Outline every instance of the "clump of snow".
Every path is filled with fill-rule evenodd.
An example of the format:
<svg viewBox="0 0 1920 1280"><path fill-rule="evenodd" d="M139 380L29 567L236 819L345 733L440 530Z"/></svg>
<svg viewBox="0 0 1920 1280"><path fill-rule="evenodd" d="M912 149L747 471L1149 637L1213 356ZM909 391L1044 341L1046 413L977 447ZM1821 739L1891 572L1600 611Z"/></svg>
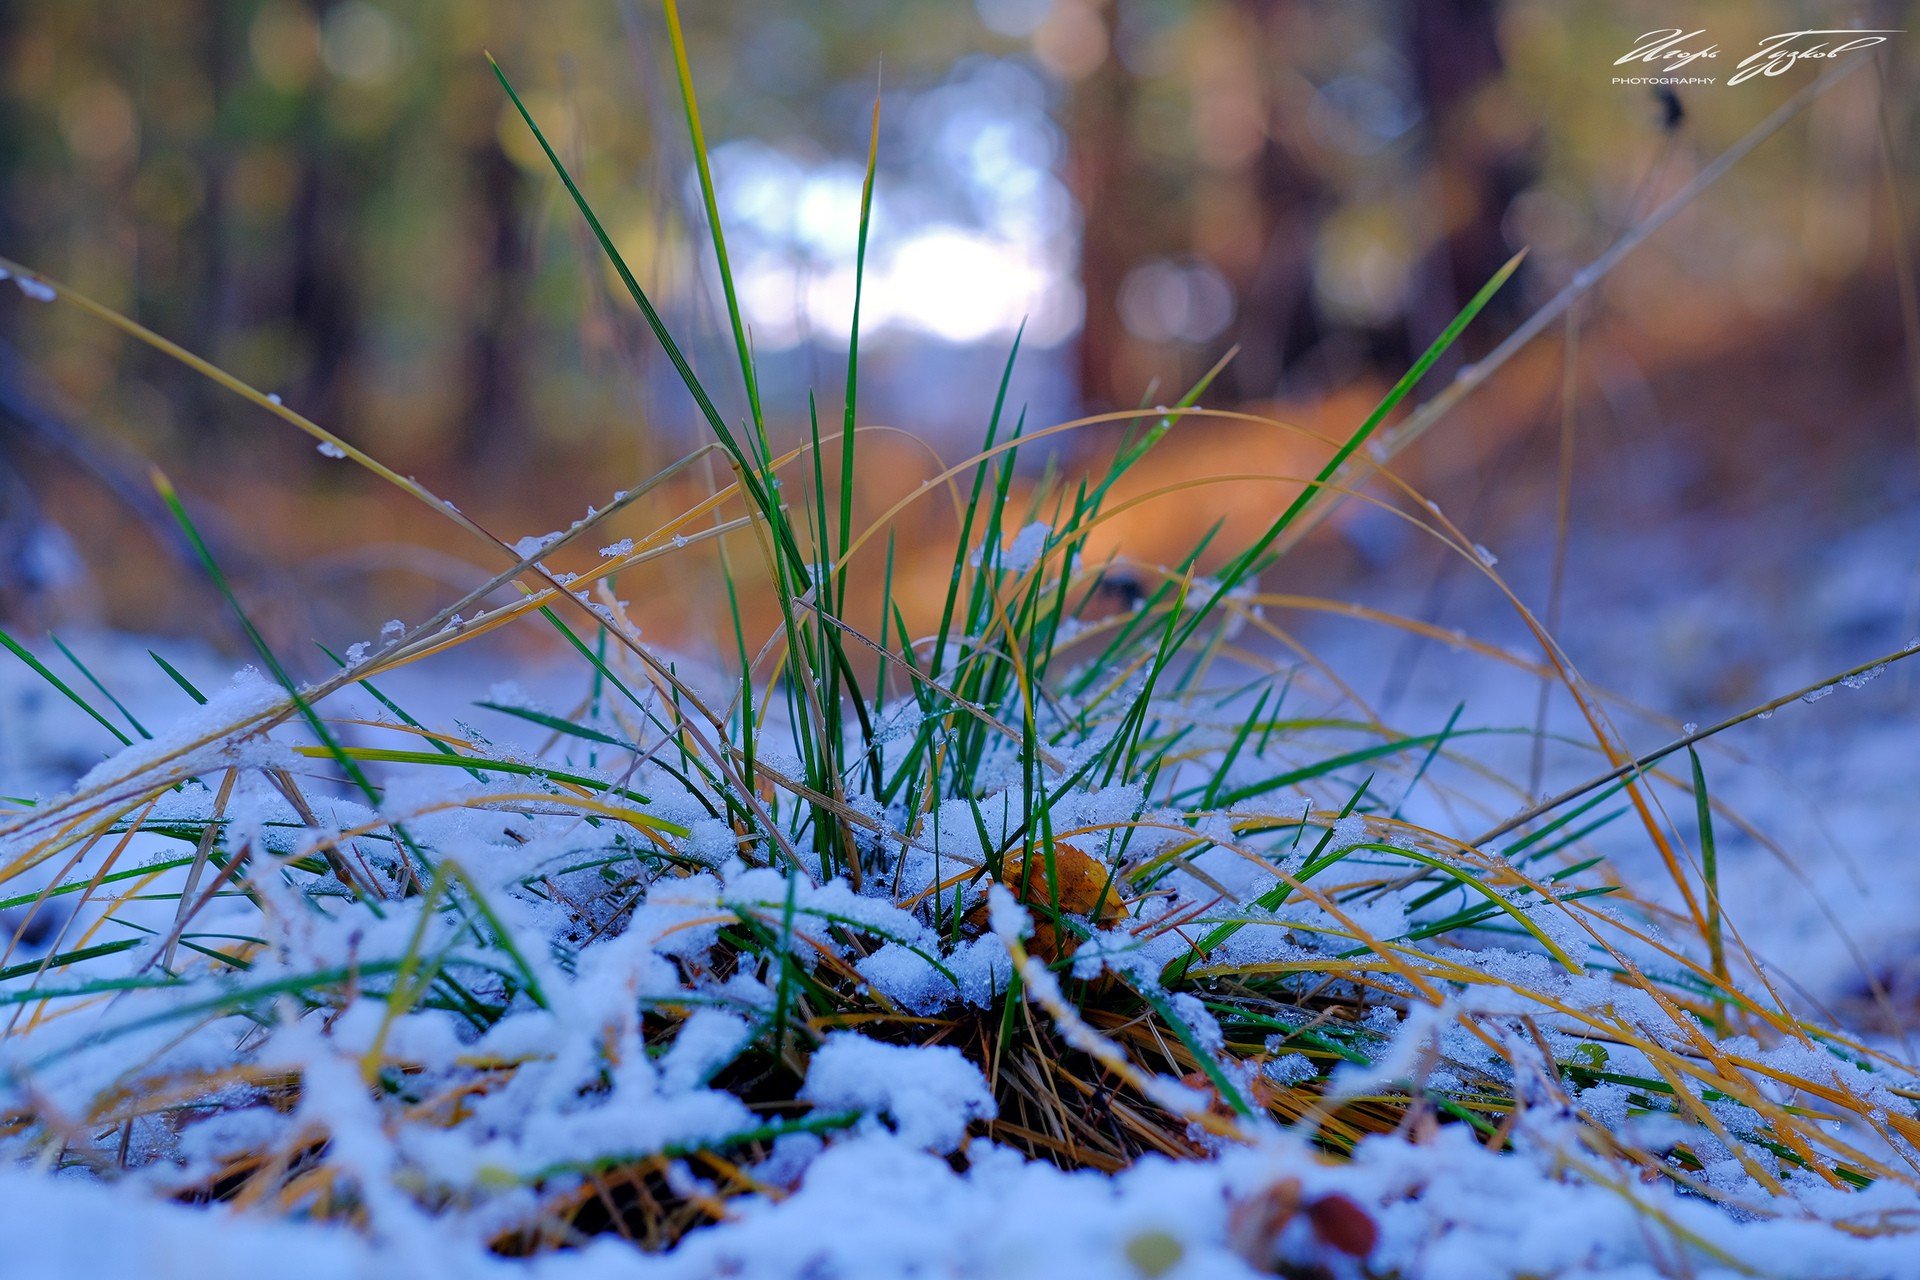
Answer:
<svg viewBox="0 0 1920 1280"><path fill-rule="evenodd" d="M812 1058L800 1096L822 1110L857 1110L888 1119L897 1138L910 1147L945 1153L961 1145L969 1122L994 1118L998 1111L981 1071L952 1046L896 1046L845 1032L830 1035Z"/></svg>
<svg viewBox="0 0 1920 1280"><path fill-rule="evenodd" d="M695 1010L679 1028L671 1048L661 1063L661 1082L665 1093L678 1093L704 1086L715 1072L732 1061L752 1039L753 1027L746 1019L722 1010L710 1008Z"/></svg>
<svg viewBox="0 0 1920 1280"><path fill-rule="evenodd" d="M1031 935L1033 931L1033 922L1026 909L1022 907L1011 891L996 882L989 891L990 927L994 933L1004 939L1014 939Z"/></svg>
<svg viewBox="0 0 1920 1280"><path fill-rule="evenodd" d="M513 707L536 711L543 710L541 701L529 693L519 682L511 680L499 680L489 686L486 697L487 702L500 706Z"/></svg>
<svg viewBox="0 0 1920 1280"><path fill-rule="evenodd" d="M944 953L931 937L918 947L891 941L855 964L860 975L889 999L915 1013L931 1014L957 1002L984 1009L1007 988L1011 967L1006 948L993 936L982 936Z"/></svg>
<svg viewBox="0 0 1920 1280"><path fill-rule="evenodd" d="M1022 528L999 554L998 563L1005 572L1017 574L1029 571L1038 563L1044 551L1052 526L1036 521ZM969 561L975 568L981 565L985 557L985 548L974 550Z"/></svg>
<svg viewBox="0 0 1920 1280"><path fill-rule="evenodd" d="M324 456L333 459L343 459L348 456L344 450L331 441L323 440L316 447L318 452Z"/></svg>
<svg viewBox="0 0 1920 1280"><path fill-rule="evenodd" d="M1253 601L1258 592L1258 583L1249 579L1227 589L1225 582L1209 577L1195 577L1192 582L1187 594L1187 607L1195 611L1208 610L1225 603L1230 613L1224 634L1227 639L1233 639L1242 634L1249 618L1264 617L1264 608Z"/></svg>
<svg viewBox="0 0 1920 1280"><path fill-rule="evenodd" d="M1319 1073L1310 1059L1299 1053L1284 1053L1268 1061L1263 1067L1263 1072L1269 1080L1280 1085L1292 1085L1315 1079Z"/></svg>
<svg viewBox="0 0 1920 1280"><path fill-rule="evenodd" d="M684 848L686 855L706 865L718 868L738 854L738 838L732 828L718 818L701 818L691 823L691 834L685 839Z"/></svg>
<svg viewBox="0 0 1920 1280"><path fill-rule="evenodd" d="M1373 837L1366 819L1360 814L1350 814L1335 821L1331 829L1329 852L1338 852L1371 841Z"/></svg>
<svg viewBox="0 0 1920 1280"><path fill-rule="evenodd" d="M236 673L228 687L209 696L207 704L179 717L169 729L149 740L136 741L83 775L73 787L74 794L91 793L130 779L164 761L172 760L176 771L187 774L218 762L277 762L280 751L265 739L229 739L234 726L251 723L287 702L284 693L251 666Z"/></svg>

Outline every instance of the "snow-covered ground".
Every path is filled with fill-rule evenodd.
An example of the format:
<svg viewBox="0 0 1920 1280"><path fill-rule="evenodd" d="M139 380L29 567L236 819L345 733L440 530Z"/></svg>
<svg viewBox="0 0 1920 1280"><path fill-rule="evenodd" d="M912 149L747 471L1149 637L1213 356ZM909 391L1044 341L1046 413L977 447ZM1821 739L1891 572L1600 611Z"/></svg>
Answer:
<svg viewBox="0 0 1920 1280"><path fill-rule="evenodd" d="M1424 1147L1387 1139L1366 1145L1350 1165L1329 1166L1280 1139L1202 1163L1149 1158L1117 1176L1077 1173L977 1149L968 1174L894 1137L874 1134L839 1143L811 1163L797 1191L778 1202L752 1200L726 1225L697 1232L670 1255L649 1255L607 1238L582 1251L517 1263L487 1255L421 1220L382 1233L376 1244L344 1230L288 1225L242 1214L159 1204L137 1194L18 1172L0 1173L0 1220L11 1274L149 1276L167 1280L271 1274L292 1280L456 1275L544 1280L739 1276L783 1280L933 1276L1094 1280L1140 1276L1192 1280L1286 1274L1275 1256L1292 1260L1296 1274L1362 1275L1358 1263L1318 1241L1306 1217L1291 1221L1264 1259L1260 1222L1276 1195L1291 1189L1304 1201L1337 1193L1373 1207L1380 1238L1370 1257L1371 1274L1474 1280L1496 1275L1572 1275L1624 1280L1660 1275L1680 1257L1672 1237L1683 1232L1695 1242L1690 1274L1705 1280L1756 1275L1847 1280L1917 1275L1912 1238L1858 1238L1837 1246L1831 1228L1792 1220L1736 1223L1716 1209L1627 1187L1601 1188L1566 1181L1549 1162L1493 1156L1456 1131ZM1851 1197L1844 1208L1863 1223L1912 1215L1912 1199L1904 1195ZM1635 1195L1667 1221L1656 1227L1634 1204Z"/></svg>
<svg viewBox="0 0 1920 1280"><path fill-rule="evenodd" d="M837 1031L813 1055L801 1097L847 1123L785 1132L755 1175L765 1192L728 1201L724 1220L653 1256L611 1237L525 1261L498 1257L481 1244L538 1208L529 1178L604 1153L668 1150L755 1124L738 1097L706 1085L748 1032L723 1000L688 1019L664 1056L645 1053L634 1000L679 984L672 962L702 956L715 910L782 911L780 880L722 856L732 837L669 805L713 870L653 894L621 932L568 960L528 955L549 1004L514 1011L476 1041L423 1012L383 1019L381 1001L362 1001L318 1031L289 1004L256 1006L250 1083L297 1068L302 1088L288 1115L256 1104L188 1127L179 1141L132 1126L130 1161L113 1159L113 1135L76 1127L65 1146L0 1139L24 1165L0 1172L0 1264L12 1275L617 1276L1359 1276L1920 1276L1920 1196L1895 1178L1849 1192L1775 1165L1791 1196L1768 1201L1734 1152L1702 1173L1735 1207L1629 1176L1595 1151L1550 1089L1513 1126L1511 1154L1493 1155L1459 1124L1368 1139L1345 1163L1312 1153L1290 1132L1247 1121L1210 1161L1145 1158L1118 1174L1067 1173L967 1134L995 1105L981 1071L950 1047L901 1048ZM1873 1042L1898 1052L1862 967L1911 1005L1901 974L1920 950L1920 862L1905 852L1920 794L1910 675L1897 667L1876 681L1741 727L1702 752L1713 793L1776 846L1722 826L1722 894L1731 927L1802 1006L1868 1019ZM1715 535L1729 560L1693 555L1675 575L1628 571L1664 555L1659 544L1610 548L1618 573L1574 575L1567 648L1591 681L1631 697L1650 714L1615 711L1625 740L1637 750L1906 640L1920 516L1896 509L1848 535L1767 562L1786 606L1771 613L1733 563L1755 540ZM165 1017L178 997L162 989L69 1004L41 1026L15 1016L0 1052L0 1109L81 1117L132 1062L182 1069L234 1051L227 1021L183 1033ZM29 799L109 783L130 766L107 733L10 657L0 663L0 793ZM169 1204L238 1149L285 1142L305 1124L330 1137L330 1160L357 1184L357 1225L305 1223L324 1187L273 1210ZM580 667L521 670L507 693L457 655L396 672L382 687L430 726L471 720L499 747L531 749L540 731L472 708L481 698L564 707L582 686ZM1536 680L1436 645L1384 711L1397 729L1433 733L1464 702L1461 726L1530 726ZM937 947L916 918L832 883L801 895L799 912L855 918L896 943L861 962L860 974L909 1008L939 985L913 948ZM454 1070L516 1063L512 1083L474 1090L460 1125L434 1126L368 1097L368 1063L382 1054ZM167 740L200 712L133 638L97 635L66 638L143 723ZM333 929L286 904L269 938L287 972L405 951L411 917ZM1521 808L1520 797L1443 761L1406 811L1431 826L1471 834ZM470 809L434 816L432 787L389 793L423 840L472 848L461 860L491 890L509 846ZM1355 678L1392 668L1400 642L1377 631L1326 623L1306 629ZM1012 969L1005 926L946 958L964 995L982 1004ZM228 715L274 696L258 674L230 685L230 662L162 646ZM1628 817L1592 838L1624 878L1659 899L1658 869ZM1867 1075L1822 1055L1794 1064L1909 1113L1898 1075ZM1470 753L1512 779L1528 774L1529 739L1474 738ZM237 757L204 752L191 770L298 763L286 733ZM265 783L240 784L234 814L262 827L290 816ZM1545 792L1597 770L1592 754L1565 747L1549 753ZM1596 1087L1579 1106L1628 1128L1656 1123ZM1436 1037L1439 1024L1410 1015L1377 1072ZM553 912L496 895L509 927L554 932ZM236 899L200 924L241 935L263 927L252 907ZM1694 840L1692 802L1677 789L1655 790L1678 837ZM87 874L48 865L9 878L1 897ZM768 999L769 985L743 972L722 984L746 1011ZM122 906L125 915L164 933L175 911L171 901ZM1884 1129L1877 1152L1895 1164L1920 1158L1909 1140ZM1475 632L1522 652L1521 635L1486 612ZM557 855L570 837L519 836L528 860ZM327 706L333 716L382 714L352 691ZM342 796L322 821L335 830L368 815ZM699 1175L676 1165L679 1193L699 1196ZM1169 1107L1206 1106L1165 1080ZM1713 676L1737 658L1743 674L1731 687ZM1060 820L1099 821L1097 799ZM17 832L0 845L0 864L25 847ZM1746 1045L1756 1061L1794 1048ZM18 947L0 969L44 953ZM138 975L144 946L119 971Z"/></svg>
<svg viewBox="0 0 1920 1280"><path fill-rule="evenodd" d="M1572 527L1559 640L1571 663L1607 701L1624 744L1636 752L1660 748L1694 725L1709 725L1920 640L1920 497L1902 465L1837 501L1832 482L1778 498L1698 510L1659 488L1661 470L1688 470L1684 459L1649 457L1641 448L1612 464L1615 488L1642 491L1642 503L1607 505ZM1749 946L1813 1002L1885 1023L1885 1009L1870 1010L1867 970L1905 997L1900 1009L1909 1025L1920 1026L1920 862L1901 853L1903 834L1920 822L1920 656L1734 726L1699 747L1710 792L1731 811L1718 830L1727 916ZM1432 732L1464 703L1462 723L1527 728L1535 724L1539 683L1500 664L1432 642L1413 642L1373 625L1309 617L1299 633L1400 731ZM1431 586L1434 561L1392 518L1360 511L1353 533L1381 563L1354 591L1367 604L1455 629L1535 662L1539 647L1478 567L1456 558L1445 591ZM1524 518L1493 535L1496 570L1537 615L1546 615L1552 531ZM1556 692L1548 727L1583 744L1548 752L1539 792L1549 796L1604 769L1571 699ZM1624 874L1645 889L1661 877L1647 840L1627 820L1595 838ZM1509 779L1528 779L1533 763L1530 737L1476 748ZM1656 790L1663 815L1686 844L1695 841L1694 802L1683 790ZM1517 798L1481 789L1481 830L1523 806ZM1682 753L1659 767L1685 782L1689 769ZM1437 823L1474 824L1456 814L1428 813Z"/></svg>

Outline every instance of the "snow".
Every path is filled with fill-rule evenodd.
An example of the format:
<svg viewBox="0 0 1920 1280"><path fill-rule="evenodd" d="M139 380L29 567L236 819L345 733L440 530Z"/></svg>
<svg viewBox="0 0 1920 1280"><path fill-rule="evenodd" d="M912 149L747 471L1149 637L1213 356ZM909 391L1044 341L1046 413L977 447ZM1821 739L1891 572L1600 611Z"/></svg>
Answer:
<svg viewBox="0 0 1920 1280"><path fill-rule="evenodd" d="M235 673L227 688L211 694L206 705L179 716L169 728L150 740L136 742L84 774L71 788L74 795L103 792L163 763L169 763L176 774L184 777L222 762L269 762L275 751L265 740L252 742L227 740L236 725L254 722L286 703L285 693L250 666Z"/></svg>
<svg viewBox="0 0 1920 1280"><path fill-rule="evenodd" d="M290 1224L222 1209L198 1210L132 1195L106 1186L0 1167L0 1234L5 1240L5 1263L9 1274L25 1277L127 1276L153 1280L217 1280L267 1273L293 1280L328 1280L342 1276L397 1275L367 1241L352 1235Z"/></svg>
<svg viewBox="0 0 1920 1280"><path fill-rule="evenodd" d="M256 1214L155 1202L106 1186L0 1169L0 1221L9 1273L25 1276L110 1275L209 1280L249 1276L395 1278L440 1275L566 1280L679 1280L725 1274L787 1280L828 1275L879 1279L914 1274L1023 1280L1096 1280L1145 1274L1128 1261L1151 1238L1176 1258L1164 1275L1186 1280L1263 1276L1241 1253L1264 1196L1296 1182L1303 1197L1345 1194L1375 1219L1381 1239L1368 1263L1374 1272L1452 1280L1483 1280L1494 1258L1503 1272L1613 1280L1655 1280L1673 1253L1672 1237L1646 1230L1638 1201L1725 1256L1720 1262L1695 1251L1693 1275L1709 1280L1755 1275L1831 1280L1913 1275L1911 1242L1895 1237L1855 1237L1841 1250L1819 1224L1788 1218L1736 1224L1706 1205L1628 1183L1605 1188L1556 1177L1531 1161L1493 1156L1453 1128L1424 1144L1366 1143L1350 1166L1326 1164L1287 1140L1272 1140L1203 1162L1148 1157L1114 1177L1062 1171L985 1149L964 1174L895 1136L877 1132L836 1143L811 1157L795 1191L781 1199L747 1198L726 1226L696 1232L671 1253L646 1256L612 1238L524 1263L490 1256L427 1223L393 1238L273 1221ZM1285 1246L1311 1250L1289 1234Z"/></svg>
<svg viewBox="0 0 1920 1280"><path fill-rule="evenodd" d="M705 1086L713 1074L733 1060L752 1038L753 1026L745 1019L718 1009L696 1009L682 1025L662 1063L661 1078L663 1087L669 1095Z"/></svg>
<svg viewBox="0 0 1920 1280"><path fill-rule="evenodd" d="M845 1032L830 1035L813 1056L800 1096L825 1111L852 1109L889 1121L901 1144L945 1154L961 1145L970 1121L992 1119L998 1112L983 1075L952 1046L897 1046Z"/></svg>
<svg viewBox="0 0 1920 1280"><path fill-rule="evenodd" d="M1040 522L1033 522L1020 529L1001 551L997 563L1003 571L1012 574L1026 573L1037 565L1045 549L1047 539L1052 530L1050 525ZM983 563L984 548L971 554L970 563L976 567Z"/></svg>

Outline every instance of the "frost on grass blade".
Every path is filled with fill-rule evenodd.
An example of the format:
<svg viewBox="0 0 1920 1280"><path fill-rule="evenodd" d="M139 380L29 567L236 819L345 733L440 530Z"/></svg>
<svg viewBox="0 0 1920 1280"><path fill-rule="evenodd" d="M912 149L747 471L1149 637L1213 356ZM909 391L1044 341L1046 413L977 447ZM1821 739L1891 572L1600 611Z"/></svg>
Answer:
<svg viewBox="0 0 1920 1280"><path fill-rule="evenodd" d="M532 560L557 543L564 535L560 532L553 532L543 535L529 535L516 540L511 546L516 555L525 560Z"/></svg>

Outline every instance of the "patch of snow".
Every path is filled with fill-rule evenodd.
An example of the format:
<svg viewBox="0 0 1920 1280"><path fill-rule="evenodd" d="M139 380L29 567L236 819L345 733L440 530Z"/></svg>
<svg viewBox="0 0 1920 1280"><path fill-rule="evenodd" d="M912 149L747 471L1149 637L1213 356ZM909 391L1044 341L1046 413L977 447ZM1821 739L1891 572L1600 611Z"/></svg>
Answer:
<svg viewBox="0 0 1920 1280"><path fill-rule="evenodd" d="M1003 549L998 558L999 567L1007 573L1020 574L1031 570L1040 561L1052 526L1038 521L1023 527ZM972 552L970 563L977 568L985 559L985 548Z"/></svg>
<svg viewBox="0 0 1920 1280"><path fill-rule="evenodd" d="M952 1046L898 1046L843 1032L830 1035L811 1060L800 1096L822 1111L859 1110L891 1120L893 1132L908 1147L945 1153L959 1147L972 1120L995 1118L998 1110L981 1071Z"/></svg>

